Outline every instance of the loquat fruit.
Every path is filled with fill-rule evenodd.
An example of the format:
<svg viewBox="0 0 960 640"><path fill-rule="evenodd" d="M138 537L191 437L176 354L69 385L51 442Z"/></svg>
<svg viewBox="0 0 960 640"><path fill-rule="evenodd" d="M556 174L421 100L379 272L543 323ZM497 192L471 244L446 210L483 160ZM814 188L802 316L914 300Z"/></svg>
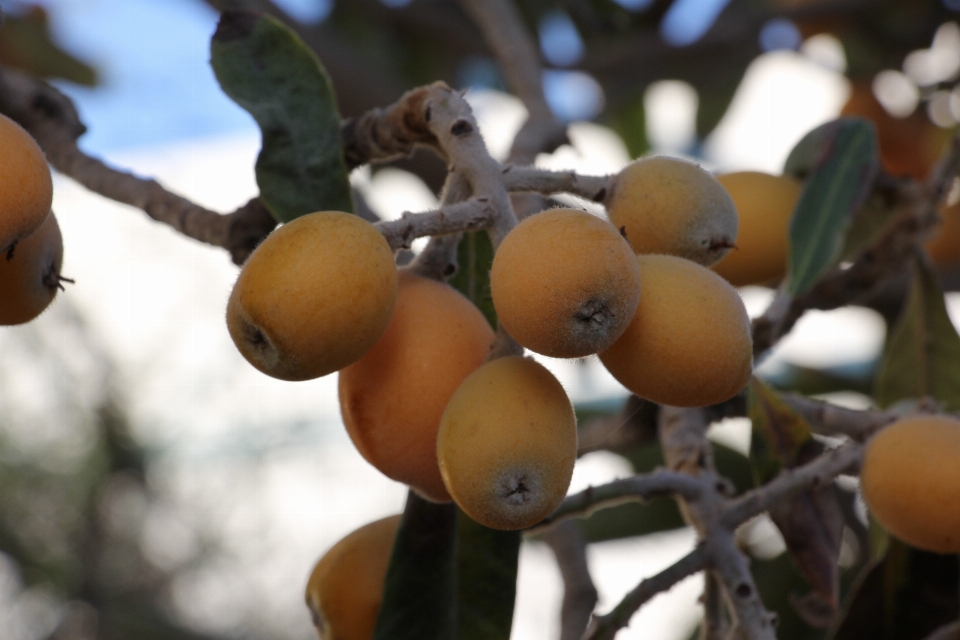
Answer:
<svg viewBox="0 0 960 640"><path fill-rule="evenodd" d="M0 113L0 185L4 186L0 194L0 251L7 252L11 245L35 230L45 221L52 205L52 179L44 154L33 138L18 123Z"/></svg>
<svg viewBox="0 0 960 640"><path fill-rule="evenodd" d="M229 332L239 350L250 363L264 373L283 380L307 380L332 373L359 359L380 337L387 328L397 295L397 271L389 245L377 229L360 217L340 212L326 211L301 216L275 230L253 252L243 267L229 299L226 316Z"/></svg>
<svg viewBox="0 0 960 640"><path fill-rule="evenodd" d="M802 183L791 176L778 176L755 171L745 171L716 176L718 180L729 193L735 205L739 220L739 229L735 248L711 268L736 287L774 282L783 278L786 273L789 247L789 228L794 208L801 192Z"/></svg>
<svg viewBox="0 0 960 640"><path fill-rule="evenodd" d="M747 385L752 371L752 340L748 316L738 292L716 273L691 261L669 255L639 255L643 296L632 321L621 338L598 356L607 370L632 393L657 403L682 407L708 406L731 398Z"/></svg>
<svg viewBox="0 0 960 640"><path fill-rule="evenodd" d="M320 640L371 640L381 603L385 578L401 516L395 515L365 525L349 534L338 542L323 555L313 569L306 588L306 601Z"/></svg>
<svg viewBox="0 0 960 640"><path fill-rule="evenodd" d="M903 418L880 431L867 445L860 475L863 498L874 517L896 537L913 546L938 553L960 553L960 420L951 417L927 415Z"/></svg>
<svg viewBox="0 0 960 640"><path fill-rule="evenodd" d="M401 269L399 277L399 293L392 317L385 333L361 358L341 371L338 380L341 411L347 431L363 457L388 477L407 484L429 500L450 501L437 464L437 434L444 408L462 381L483 363L495 335L483 315L471 302L450 286L418 275L407 269Z"/></svg>
<svg viewBox="0 0 960 640"><path fill-rule="evenodd" d="M736 209L730 196L716 178L696 164L685 160L664 156L652 156L637 160L623 168L616 177L605 202L609 217L615 227L624 229L628 241L636 254L667 254L679 256L707 266L719 261L734 244L737 238L738 224Z"/></svg>
<svg viewBox="0 0 960 640"><path fill-rule="evenodd" d="M521 529L533 525L551 513L563 499L569 486L577 453L576 421L571 403L559 382L545 367L528 358L510 356L487 362L465 380L453 395L442 416L437 446L440 470L450 495L467 515L485 526L505 530Z"/></svg>
<svg viewBox="0 0 960 640"><path fill-rule="evenodd" d="M49 212L40 227L19 241L12 252L0 252L0 325L16 325L28 322L40 315L52 302L65 279L60 276L63 253L63 242L58 223L53 213Z"/></svg>
<svg viewBox="0 0 960 640"><path fill-rule="evenodd" d="M587 356L606 348L620 336L630 322L640 296L640 273L631 249L614 227L602 219L574 209L552 209L530 216L518 224L504 239L495 255L490 275L492 298L500 323L517 342L535 352L554 357L571 358Z"/></svg>

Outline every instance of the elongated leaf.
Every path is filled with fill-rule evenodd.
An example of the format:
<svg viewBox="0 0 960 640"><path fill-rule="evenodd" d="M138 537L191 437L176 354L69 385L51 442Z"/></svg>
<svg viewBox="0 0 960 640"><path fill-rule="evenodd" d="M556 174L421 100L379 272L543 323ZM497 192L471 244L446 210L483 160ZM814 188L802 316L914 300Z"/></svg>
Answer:
<svg viewBox="0 0 960 640"><path fill-rule="evenodd" d="M888 205L882 196L874 194L867 201L856 213L846 235L845 244L841 254L841 260L853 261L857 259L878 240L888 232L893 224L898 223L897 209Z"/></svg>
<svg viewBox="0 0 960 640"><path fill-rule="evenodd" d="M916 260L912 267L912 282L906 303L888 338L877 374L875 396L880 406L887 406L900 400L930 396L944 403L950 411L960 409L960 338L947 313L943 294L935 274L924 261Z"/></svg>
<svg viewBox="0 0 960 640"><path fill-rule="evenodd" d="M783 168L783 174L792 176L801 180L805 179L813 172L831 141L836 135L842 125L843 119L838 119L823 124L811 130L801 138L788 155Z"/></svg>
<svg viewBox="0 0 960 640"><path fill-rule="evenodd" d="M795 295L804 293L827 271L839 261L851 220L870 192L879 167L877 140L873 126L868 120L851 118L840 120L832 136L820 141L820 154L798 200L790 226L789 291Z"/></svg>
<svg viewBox="0 0 960 640"><path fill-rule="evenodd" d="M462 293L478 307L492 327L496 330L497 324L497 319L491 296L489 274L493 259L494 251L488 234L484 231L464 233L458 247L458 270L449 280L449 284Z"/></svg>
<svg viewBox="0 0 960 640"><path fill-rule="evenodd" d="M782 534L789 553L808 583L826 606L835 610L839 603L839 568L837 563L842 539L843 515L836 489L832 483L819 489L806 492L776 505L770 511L771 518ZM748 408L753 427L750 459L754 467L758 485L767 482L783 468L792 468L810 461L823 452L823 446L814 439L806 421L783 401L775 391L755 378L751 382L748 394Z"/></svg>
<svg viewBox="0 0 960 640"><path fill-rule="evenodd" d="M262 132L262 147L256 163L256 177L261 199L278 221L287 222L301 215L321 210L353 211L347 170L342 155L340 135L340 119L330 81L318 58L290 29L271 16L251 11L229 10L223 13L211 43L211 64L223 91L240 106L253 116Z"/></svg>
<svg viewBox="0 0 960 640"><path fill-rule="evenodd" d="M960 562L957 555L941 555L915 549L891 537L884 556L870 563L863 571L844 609L842 619L827 637L834 640L922 640L940 626L955 621L960 615Z"/></svg>
<svg viewBox="0 0 960 640"><path fill-rule="evenodd" d="M521 536L519 531L499 531L481 525L459 511L458 516L457 561L458 573L457 640L509 640L510 636L516 592L516 579Z"/></svg>
<svg viewBox="0 0 960 640"><path fill-rule="evenodd" d="M373 640L449 640L454 637L456 623L457 567L456 548L457 510L454 504L437 504L426 501L410 491L408 497L386 576L383 596Z"/></svg>

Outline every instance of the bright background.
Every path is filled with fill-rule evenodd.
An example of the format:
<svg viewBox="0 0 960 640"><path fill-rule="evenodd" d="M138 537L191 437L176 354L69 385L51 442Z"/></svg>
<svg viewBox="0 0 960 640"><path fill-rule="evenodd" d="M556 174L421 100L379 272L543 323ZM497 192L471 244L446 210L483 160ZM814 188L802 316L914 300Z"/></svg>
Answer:
<svg viewBox="0 0 960 640"><path fill-rule="evenodd" d="M304 383L281 382L259 374L241 358L228 337L222 317L237 270L225 253L184 238L135 210L93 195L63 176L56 176L54 205L66 243L64 274L77 280L38 321L25 326L0 330L3 384L17 377L17 389L0 408L4 416L29 415L18 436L29 447L70 441L69 423L41 401L50 394L44 375L18 375L29 368L30 345L40 342L69 354L72 334L63 328L82 319L116 367L109 375L132 412L136 438L151 451L151 484L167 498L140 533L152 563L169 567L190 555L208 536L219 542L222 560L183 572L172 588L171 610L199 628L235 634L248 627L281 638L309 638L312 634L301 591L313 561L339 538L363 523L402 509L406 488L384 478L359 457L343 430L336 398L336 375ZM60 44L98 69L104 82L94 90L59 84L75 101L90 132L80 140L84 149L116 166L157 179L168 188L212 209L230 211L257 193L252 170L260 139L252 119L221 94L208 65L208 43L218 16L198 0L46 0ZM752 169L778 172L791 146L810 128L837 115L848 93L839 43L821 35L794 51L767 52L753 63L727 115L703 148L703 164L715 170ZM761 367L769 373L783 362L819 366L871 360L880 352L884 324L871 311L844 309L807 315ZM655 573L693 548L694 534L686 530L646 538L591 545L589 559L605 612L644 577ZM556 638L562 585L548 548L531 542L522 548L514 639ZM680 154L692 141L696 94L682 82L659 82L647 91L648 135L659 152ZM644 608L620 638L675 639L687 637L696 621L701 578L693 576ZM615 134L595 124L573 122L570 145L537 159L539 165L594 173L615 172L631 159ZM0 561L0 637L25 640L43 637L63 614L51 598L18 591L18 576ZM357 170L353 181L383 218L433 207L436 199L416 177L395 170ZM525 112L513 97L480 89L468 94L492 152L502 157ZM582 363L547 361L575 401L626 396L625 391L591 358ZM621 458L597 452L579 461L571 491L630 473ZM98 362L66 360L61 365L77 382L104 377ZM745 451L747 436L745 421L730 421L712 434ZM323 17L322 3L288 0L280 3L296 15ZM761 312L772 293L755 287L742 292L752 315ZM570 100L563 84L547 79L552 103ZM571 113L602 97L585 92L587 103L568 104ZM842 401L862 406L867 400L847 394Z"/></svg>

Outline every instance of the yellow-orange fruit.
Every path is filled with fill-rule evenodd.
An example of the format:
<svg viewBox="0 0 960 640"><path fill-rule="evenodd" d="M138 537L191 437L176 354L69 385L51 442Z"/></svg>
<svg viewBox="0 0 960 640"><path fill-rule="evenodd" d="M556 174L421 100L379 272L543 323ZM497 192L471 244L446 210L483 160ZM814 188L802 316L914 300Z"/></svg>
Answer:
<svg viewBox="0 0 960 640"><path fill-rule="evenodd" d="M321 640L368 640L372 638L382 598L384 582L401 516L395 515L368 524L350 533L327 551L314 567L306 588L306 602L312 616L314 625Z"/></svg>
<svg viewBox="0 0 960 640"><path fill-rule="evenodd" d="M0 253L0 325L14 325L30 322L49 306L61 285L60 275L63 252L62 236L55 216L51 211L40 227L17 243L11 255L9 251Z"/></svg>
<svg viewBox="0 0 960 640"><path fill-rule="evenodd" d="M735 286L770 283L780 280L785 276L789 246L789 227L792 214L802 188L802 183L791 176L779 176L753 171L746 171L721 175L716 178L729 193L735 205L739 220L739 228L735 247L711 268Z"/></svg>
<svg viewBox="0 0 960 640"><path fill-rule="evenodd" d="M388 477L407 484L427 499L443 502L451 499L444 485L437 463L437 434L444 408L462 381L483 363L494 337L492 329L476 307L452 287L404 269L400 271L398 298L389 326L379 341L356 362L345 368L339 373L339 394L341 411L348 433L364 458Z"/></svg>
<svg viewBox="0 0 960 640"><path fill-rule="evenodd" d="M40 226L47 216L52 204L52 179L44 154L32 137L13 120L0 113L0 251L6 251L11 244L28 235Z"/></svg>
<svg viewBox="0 0 960 640"><path fill-rule="evenodd" d="M960 553L960 420L941 416L911 416L899 420L881 431L868 443L860 475L863 498L871 512L893 535L918 548L940 553Z"/></svg>
<svg viewBox="0 0 960 640"><path fill-rule="evenodd" d="M960 201L944 206L939 209L942 221L932 238L925 243L925 247L936 266L945 267L956 265L960 260Z"/></svg>
<svg viewBox="0 0 960 640"><path fill-rule="evenodd" d="M500 323L521 345L544 355L566 358L584 357L606 348L622 334L634 314L640 295L640 277L635 258L628 244L611 224L585 212L572 209L551 209L526 218L506 236L495 255L490 276L492 298Z"/></svg>
<svg viewBox="0 0 960 640"><path fill-rule="evenodd" d="M752 373L752 341L748 315L736 290L718 275L701 265L674 256L660 255L640 255L638 259L640 264L643 296L633 320L624 334L613 346L599 355L601 362L617 380L636 395L661 404L684 407L708 406L729 399L745 387Z"/></svg>
<svg viewBox="0 0 960 640"><path fill-rule="evenodd" d="M842 109L841 114L868 118L875 124L882 166L889 173L896 175L907 175L921 181L926 179L929 172L948 145L953 135L950 129L943 129L931 122L922 108L904 118L897 118L889 114L876 98L870 83L858 82L853 85L850 97Z"/></svg>
<svg viewBox="0 0 960 640"><path fill-rule="evenodd" d="M667 254L679 256L709 266L723 257L736 241L738 225L736 209L730 195L711 174L692 162L664 156L653 156L637 160L625 167L617 176L605 202L611 222L618 228L623 228L634 252L640 254Z"/></svg>
<svg viewBox="0 0 960 640"><path fill-rule="evenodd" d="M550 514L564 498L571 479L577 451L576 421L571 403L557 379L540 364L528 358L512 356L488 362L468 377L453 395L442 417L437 447L440 470L450 494L464 512L478 522L492 528L508 530L529 527Z"/></svg>
<svg viewBox="0 0 960 640"><path fill-rule="evenodd" d="M263 373L285 380L306 380L329 374L354 362L379 339L388 325L397 294L397 271L389 245L377 229L357 216L339 212L325 211L302 216L278 228L253 252L245 264L232 291L227 308L227 322L231 337L244 357Z"/></svg>

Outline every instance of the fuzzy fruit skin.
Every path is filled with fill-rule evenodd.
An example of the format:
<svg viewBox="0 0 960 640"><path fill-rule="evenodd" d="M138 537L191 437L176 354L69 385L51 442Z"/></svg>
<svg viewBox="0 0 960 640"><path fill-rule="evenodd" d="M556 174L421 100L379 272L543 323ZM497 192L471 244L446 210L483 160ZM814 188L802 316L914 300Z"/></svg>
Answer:
<svg viewBox="0 0 960 640"><path fill-rule="evenodd" d="M323 640L368 640L372 638L382 598L384 582L394 541L401 519L400 514L372 522L350 533L327 551L314 567L306 588L306 601L319 636Z"/></svg>
<svg viewBox="0 0 960 640"><path fill-rule="evenodd" d="M752 372L752 341L748 316L738 292L717 274L702 266L675 256L659 255L640 255L638 259L641 270L643 297L632 322L622 337L608 350L599 354L601 362L617 380L636 395L660 404L682 407L708 406L730 399L746 386Z"/></svg>
<svg viewBox="0 0 960 640"><path fill-rule="evenodd" d="M619 172L605 202L611 222L618 228L624 228L628 242L636 254L667 254L679 256L709 266L722 258L737 239L738 227L737 213L733 202L726 190L709 172L689 161L663 156L652 156L634 161Z"/></svg>
<svg viewBox="0 0 960 640"><path fill-rule="evenodd" d="M389 326L378 342L357 361L340 372L338 385L341 411L348 433L363 457L386 476L409 485L428 500L446 502L451 500L441 477L437 461L437 434L443 412L452 395L467 376L482 365L495 335L483 315L471 302L450 286L418 275L402 268L399 279L399 295Z"/></svg>
<svg viewBox="0 0 960 640"><path fill-rule="evenodd" d="M739 217L739 229L735 248L711 268L736 287L779 281L785 276L789 246L789 227L793 212L802 188L802 182L790 176L777 176L757 171L746 171L721 175L716 178L729 192L734 203Z"/></svg>
<svg viewBox="0 0 960 640"><path fill-rule="evenodd" d="M0 252L0 325L16 325L28 322L40 315L54 299L58 290L63 254L63 243L61 234L55 215L51 211L40 227L17 243L11 259L7 259L8 252Z"/></svg>
<svg viewBox="0 0 960 640"><path fill-rule="evenodd" d="M440 470L450 494L464 512L479 523L495 529L514 530L531 526L550 514L564 498L571 479L577 451L576 421L571 403L557 379L540 364L528 358L512 356L490 361L468 377L453 395L442 417L437 447Z"/></svg>
<svg viewBox="0 0 960 640"><path fill-rule="evenodd" d="M860 476L863 497L872 514L896 537L915 547L939 553L960 553L960 420L941 416L913 416L901 419L879 432L867 445Z"/></svg>
<svg viewBox="0 0 960 640"><path fill-rule="evenodd" d="M0 193L0 251L6 251L10 245L39 228L46 218L52 206L52 178L43 152L31 136L13 120L0 113L0 185L4 185Z"/></svg>
<svg viewBox="0 0 960 640"><path fill-rule="evenodd" d="M232 291L227 308L227 323L230 334L241 353L253 366L270 376L291 381L312 379L337 371L360 358L383 334L390 320L397 294L398 278L392 252L383 236L369 223L356 216L340 212L326 211L301 216L271 233L247 260Z"/></svg>
<svg viewBox="0 0 960 640"><path fill-rule="evenodd" d="M614 227L602 219L574 209L552 209L530 216L518 224L504 239L495 256L491 271L491 293L500 323L521 345L544 355L563 358L583 357L607 348L623 333L633 315L640 297L640 275L632 249Z"/></svg>

